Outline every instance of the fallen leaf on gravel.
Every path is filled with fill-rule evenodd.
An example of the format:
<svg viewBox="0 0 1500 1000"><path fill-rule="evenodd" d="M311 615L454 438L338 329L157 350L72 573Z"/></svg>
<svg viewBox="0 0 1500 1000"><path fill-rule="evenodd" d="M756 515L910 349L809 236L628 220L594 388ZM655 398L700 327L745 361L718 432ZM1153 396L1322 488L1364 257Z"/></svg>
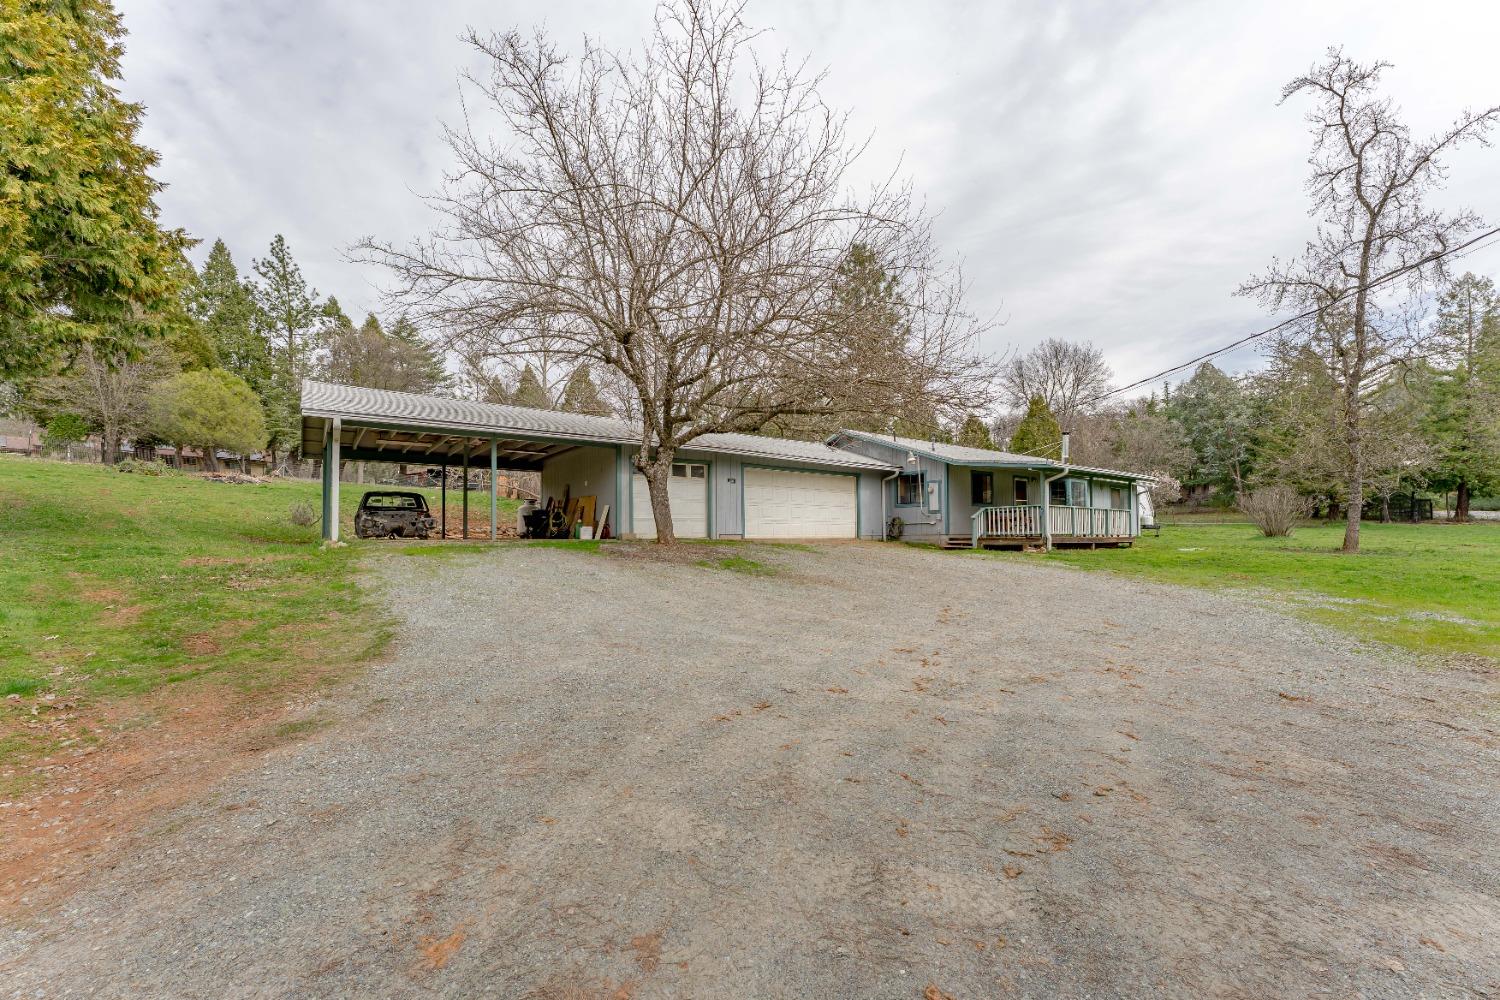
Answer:
<svg viewBox="0 0 1500 1000"><path fill-rule="evenodd" d="M1040 835L1032 839L1046 847L1049 852L1059 852L1067 850L1073 839L1065 833L1054 831L1047 827L1043 827Z"/></svg>
<svg viewBox="0 0 1500 1000"><path fill-rule="evenodd" d="M1422 935L1419 939L1421 943L1441 952L1446 952L1446 948L1439 942L1432 938Z"/></svg>
<svg viewBox="0 0 1500 1000"><path fill-rule="evenodd" d="M1278 692L1278 695L1281 699L1294 702L1311 700L1309 697L1292 695L1285 692Z"/></svg>
<svg viewBox="0 0 1500 1000"><path fill-rule="evenodd" d="M1008 942L1005 936L1001 935L996 938L995 947L998 949L1002 949L1006 947Z"/></svg>
<svg viewBox="0 0 1500 1000"><path fill-rule="evenodd" d="M1053 796L1060 801L1068 802L1072 800L1071 793L1065 792L1058 793L1054 791Z"/></svg>
<svg viewBox="0 0 1500 1000"><path fill-rule="evenodd" d="M837 686L834 687L830 687L825 689L828 693L841 694L848 694L848 689Z"/></svg>
<svg viewBox="0 0 1500 1000"><path fill-rule="evenodd" d="M548 817L544 816L540 820L542 823L550 825L559 821L553 817Z"/></svg>
<svg viewBox="0 0 1500 1000"><path fill-rule="evenodd" d="M1118 731L1118 734L1134 741L1139 741L1140 737L1132 732L1126 731Z"/></svg>
<svg viewBox="0 0 1500 1000"><path fill-rule="evenodd" d="M1024 869L1018 866L1008 864L1003 867L1003 873L1007 879L1014 879L1023 873Z"/></svg>
<svg viewBox="0 0 1500 1000"><path fill-rule="evenodd" d="M753 710L757 712L763 711L773 706L769 701L760 701L753 706Z"/></svg>
<svg viewBox="0 0 1500 1000"><path fill-rule="evenodd" d="M1406 967L1397 959L1390 957L1383 957L1376 963L1381 967L1389 970L1394 973L1404 972Z"/></svg>
<svg viewBox="0 0 1500 1000"><path fill-rule="evenodd" d="M439 939L429 936L425 936L419 939L419 947L424 956L422 963L423 967L429 970L436 970L442 968L462 945L466 938L466 932L460 928L446 937Z"/></svg>
<svg viewBox="0 0 1500 1000"><path fill-rule="evenodd" d="M950 995L945 993L934 984L929 983L923 991L922 996L923 1000L955 1000Z"/></svg>
<svg viewBox="0 0 1500 1000"><path fill-rule="evenodd" d="M934 716L934 721L935 721L945 726L949 725L949 720L947 720L942 716Z"/></svg>
<svg viewBox="0 0 1500 1000"><path fill-rule="evenodd" d="M1113 789L1109 786L1101 786L1093 790L1093 796L1102 797L1109 795Z"/></svg>

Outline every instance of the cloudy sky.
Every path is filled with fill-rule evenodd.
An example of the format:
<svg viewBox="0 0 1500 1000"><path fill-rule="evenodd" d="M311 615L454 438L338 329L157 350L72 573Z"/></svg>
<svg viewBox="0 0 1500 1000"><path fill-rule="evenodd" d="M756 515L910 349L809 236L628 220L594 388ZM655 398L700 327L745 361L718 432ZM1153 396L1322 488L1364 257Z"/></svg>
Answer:
<svg viewBox="0 0 1500 1000"><path fill-rule="evenodd" d="M1259 307L1231 296L1236 285L1277 255L1295 253L1310 231L1302 185L1309 142L1301 105L1277 107L1278 88L1336 44L1358 59L1392 61L1385 84L1420 134L1445 125L1462 107L1500 103L1500 5L1491 0L1414 6L1393 2L962 3L749 1L747 20L769 31L762 41L828 68L827 102L851 111L856 129L874 134L868 162L881 170L899 162L936 214L943 247L965 262L977 310L1000 318L986 346L997 352L1022 349L1050 335L1095 342L1123 381L1144 376L1268 324ZM475 63L458 36L467 28L542 27L574 51L585 32L610 46L636 46L651 26L652 0L429 0L117 0L128 28L124 94L148 106L143 139L162 153L164 219L208 241L222 236L244 268L280 231L316 287L356 315L378 306L382 273L344 260L344 249L365 234L400 241L428 230L435 221L418 196L434 189L449 161L439 128L458 117L461 70ZM1444 205L1470 207L1500 224L1500 149L1470 149L1452 157ZM1500 248L1470 256L1466 266L1500 277ZM1255 363L1244 351L1226 361L1234 369Z"/></svg>

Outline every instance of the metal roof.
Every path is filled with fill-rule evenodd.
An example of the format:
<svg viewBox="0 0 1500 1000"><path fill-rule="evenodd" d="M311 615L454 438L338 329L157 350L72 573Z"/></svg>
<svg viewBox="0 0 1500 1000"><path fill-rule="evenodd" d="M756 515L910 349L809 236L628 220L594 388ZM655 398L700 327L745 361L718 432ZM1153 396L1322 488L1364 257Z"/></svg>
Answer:
<svg viewBox="0 0 1500 1000"><path fill-rule="evenodd" d="M1060 462L1049 458L905 437L845 429L830 437L830 443L841 436L911 452L951 465L1000 467L1085 472L1131 479L1150 478L1139 473Z"/></svg>
<svg viewBox="0 0 1500 1000"><path fill-rule="evenodd" d="M466 437L548 442L569 445L639 445L641 427L622 419L335 384L313 380L303 380L302 402L304 453L322 453L322 424L336 417L346 426L372 426L407 432L413 441L390 442L407 446L391 460L415 459L440 447L444 453L454 453L443 441ZM693 440L681 450L688 454L701 452L838 467L891 471L892 465L817 441L804 441L745 434L706 434ZM544 457L541 451L512 448L514 454Z"/></svg>

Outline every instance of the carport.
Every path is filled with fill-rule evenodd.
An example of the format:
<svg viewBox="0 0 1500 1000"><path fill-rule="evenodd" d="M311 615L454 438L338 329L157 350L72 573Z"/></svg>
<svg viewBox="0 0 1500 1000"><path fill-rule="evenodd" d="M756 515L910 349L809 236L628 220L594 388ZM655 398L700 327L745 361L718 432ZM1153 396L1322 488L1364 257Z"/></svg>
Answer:
<svg viewBox="0 0 1500 1000"><path fill-rule="evenodd" d="M471 468L489 466L490 476L490 537L495 538L498 506L494 475L501 471L539 471L544 498L594 498L598 511L608 507L611 532L618 537L654 537L655 529L643 476L634 471L633 459L641 443L641 427L622 419L306 381L302 388L302 455L323 458L323 535L337 541L341 463L349 460ZM819 442L736 433L708 433L696 438L675 455L669 485L675 530L680 537L792 539L877 539L883 537L882 481L897 470L884 460Z"/></svg>
<svg viewBox="0 0 1500 1000"><path fill-rule="evenodd" d="M580 427L577 422L606 419L559 413L555 437L536 430L519 431L503 424L504 410L519 409L445 398L344 386L308 380L303 383L301 443L304 457L322 459L322 531L325 541L339 540L340 471L344 462L361 461L431 465L443 468L446 509L446 471L454 466L467 471L489 464L490 538L496 538L498 510L497 472L503 471L543 471L544 462L593 443L617 447L609 428ZM468 490L464 489L462 515L467 538Z"/></svg>

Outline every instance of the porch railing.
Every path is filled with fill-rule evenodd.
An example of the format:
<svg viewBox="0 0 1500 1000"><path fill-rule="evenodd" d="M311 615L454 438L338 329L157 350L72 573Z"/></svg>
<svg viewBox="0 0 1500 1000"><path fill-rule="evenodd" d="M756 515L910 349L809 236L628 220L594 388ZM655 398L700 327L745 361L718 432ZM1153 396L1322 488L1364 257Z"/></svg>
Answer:
<svg viewBox="0 0 1500 1000"><path fill-rule="evenodd" d="M1054 536L1099 537L1126 537L1131 535L1131 514L1129 510L1067 506L1054 506L1049 509L1050 533Z"/></svg>
<svg viewBox="0 0 1500 1000"><path fill-rule="evenodd" d="M1033 537L1042 535L1042 513L1040 504L982 507L972 515L972 541L976 548L981 537Z"/></svg>
<svg viewBox="0 0 1500 1000"><path fill-rule="evenodd" d="M1077 537L1129 537L1132 533L1132 516L1129 510L1052 505L1047 510L1051 535ZM973 513L971 533L973 546L977 547L982 537L1040 537L1044 534L1042 504L1021 505L983 507Z"/></svg>

